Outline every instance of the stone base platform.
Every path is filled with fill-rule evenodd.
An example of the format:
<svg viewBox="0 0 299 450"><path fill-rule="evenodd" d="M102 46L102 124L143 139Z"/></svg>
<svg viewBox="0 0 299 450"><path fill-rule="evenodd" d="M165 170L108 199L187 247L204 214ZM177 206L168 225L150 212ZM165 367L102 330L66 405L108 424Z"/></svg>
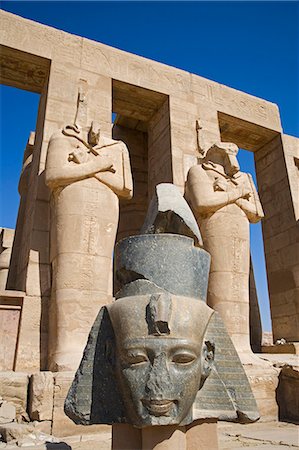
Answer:
<svg viewBox="0 0 299 450"><path fill-rule="evenodd" d="M299 342L288 342L290 343L271 345L263 345L261 348L262 353L271 354L292 354L299 355Z"/></svg>
<svg viewBox="0 0 299 450"><path fill-rule="evenodd" d="M218 434L219 450L258 450L299 449L299 427L292 424L281 422L258 422L253 424L243 425L225 422L218 423ZM111 450L111 437L110 433L104 433L91 435L66 437L57 442L50 442L38 445L30 445L29 440L25 446L26 450ZM6 444L0 442L0 450L15 450L21 448L15 444Z"/></svg>

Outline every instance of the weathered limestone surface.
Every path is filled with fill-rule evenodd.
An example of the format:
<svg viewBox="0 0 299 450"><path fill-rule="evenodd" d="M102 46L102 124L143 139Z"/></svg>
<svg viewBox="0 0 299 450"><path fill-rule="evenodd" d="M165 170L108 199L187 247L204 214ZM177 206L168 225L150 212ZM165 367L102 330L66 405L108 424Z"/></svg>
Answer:
<svg viewBox="0 0 299 450"><path fill-rule="evenodd" d="M12 249L15 230L7 228L2 228L0 234L0 291L4 291L6 289L6 285L10 263L11 253Z"/></svg>
<svg viewBox="0 0 299 450"><path fill-rule="evenodd" d="M256 364L246 364L243 366L249 381L252 390L257 403L261 418L260 420L266 421L278 419L278 408L276 398L276 391L278 384L278 378L280 370L272 366L273 365L261 360L260 365Z"/></svg>
<svg viewBox="0 0 299 450"><path fill-rule="evenodd" d="M226 143L217 143L209 149L199 164L192 167L188 174L186 189L186 198L190 201L196 216L203 237L204 247L211 255L211 268L208 291L208 304L220 313L242 361L245 362L251 353L249 338L249 270L250 255L249 242L249 222L256 223L263 217L263 211L251 175L241 172L236 157L238 150L237 145Z"/></svg>
<svg viewBox="0 0 299 450"><path fill-rule="evenodd" d="M295 423L299 424L299 400L298 396L299 384L299 366L295 367L290 365L286 365L282 367L279 377L279 382L277 390L277 399L279 407L279 420L289 422Z"/></svg>
<svg viewBox="0 0 299 450"><path fill-rule="evenodd" d="M296 155L298 155L298 139L283 135L277 137L259 150L256 154L256 169L260 195L264 210L265 217L262 223L270 301L274 343L278 340L283 338L288 342L299 341L299 316L298 312L299 298L299 277L298 273L299 261L299 233L297 215L298 182L299 172L296 166Z"/></svg>
<svg viewBox="0 0 299 450"><path fill-rule="evenodd" d="M268 345L263 345L261 349L263 353L278 354L292 354L299 355L299 343L294 342L290 343L285 342L285 343L280 344Z"/></svg>
<svg viewBox="0 0 299 450"><path fill-rule="evenodd" d="M53 411L54 384L53 373L51 372L41 372L33 374L30 378L29 405L29 416L32 421L37 420L37 421L52 420Z"/></svg>
<svg viewBox="0 0 299 450"><path fill-rule="evenodd" d="M252 262L250 258L250 265L249 288L249 313L250 335L250 342L251 348L254 353L261 353L262 337L262 327L260 311L257 293L254 274Z"/></svg>
<svg viewBox="0 0 299 450"><path fill-rule="evenodd" d="M18 337L17 355L14 370L20 371L31 373L40 369L40 333L41 311L41 301L39 297L33 297L25 296L23 300L21 318Z"/></svg>
<svg viewBox="0 0 299 450"><path fill-rule="evenodd" d="M48 150L46 166L46 182L51 191L51 207L52 219L50 241L50 259L52 264L53 278L51 300L49 315L50 328L49 349L49 368L56 371L75 369L78 365L91 326L100 307L107 302L112 294L112 258L119 216L118 197L132 198L132 181L128 151L124 143L100 136L100 130L92 126L88 133L78 125L68 125L51 137ZM82 112L82 108L77 111L76 121L79 121L78 115Z"/></svg>
<svg viewBox="0 0 299 450"><path fill-rule="evenodd" d="M10 443L18 441L19 441L25 437L26 436L34 431L34 426L31 424L27 424L11 423L9 424L0 424L0 433L5 443Z"/></svg>
<svg viewBox="0 0 299 450"><path fill-rule="evenodd" d="M49 246L50 224L50 192L45 183L45 167L50 137L66 123L72 122L79 90L81 97L88 97L88 104L82 102L81 119L89 123L96 118L100 122L103 135L109 139L111 135L111 111L119 114L113 133L114 139L123 139L130 152L136 196L132 203L124 201L120 207L119 238L139 232L144 219L148 200L158 182L174 182L183 193L188 170L197 164L201 149L208 149L213 143L222 141L235 142L239 147L255 152L255 156L259 193L265 214L263 228L274 335L274 341L283 338L290 342L299 340L298 285L298 166L298 139L282 135L278 108L274 104L192 74L18 17L4 11L0 11L1 83L39 93L41 97L35 136L31 135L24 154L24 164L19 186L21 201L12 260L8 275L9 289L17 289L24 294L17 301L7 292L3 303L19 308L2 317L2 324L17 324L22 309L18 346L16 353L17 325L11 334L2 326L7 336L13 335L13 339L5 346L6 359L0 368L32 372L49 367L48 357L50 292L52 287ZM235 322L229 319L227 312L223 312L237 334L247 328L248 307L244 304L234 305ZM78 303L86 305L97 296L99 291L90 289L85 290L79 285ZM61 258L71 274L71 282L76 283L79 278L77 267L83 260L77 254L71 267ZM274 412L274 379L259 374L254 382L271 384L271 401L268 407ZM111 270L111 260L107 258L95 273L103 275ZM71 307L66 307L66 316L72 308L72 321L80 316L70 300ZM73 227L75 242L79 245L76 232L77 223L68 217L67 224ZM233 268L241 273L244 268L237 257ZM73 298L74 292L64 286L65 299ZM97 312L87 308L80 321ZM220 242L226 257L231 249L226 248L225 242ZM267 402L259 401L263 411L267 414ZM90 260L84 260L86 271L90 269ZM260 397L266 399L264 389L260 387ZM111 292L102 301L111 302ZM111 289L112 276L106 278ZM196 124L198 120L201 131L199 135ZM228 282L234 285L234 279L227 278ZM88 284L90 280L87 274L84 281ZM52 303L50 317L55 308Z"/></svg>
<svg viewBox="0 0 299 450"><path fill-rule="evenodd" d="M291 190L292 201L294 208L294 217L297 222L299 218L299 185L298 181L299 173L299 139L295 137L284 134L283 133L282 138L283 146L285 158L285 162L288 176L289 184L290 192Z"/></svg>
<svg viewBox="0 0 299 450"><path fill-rule="evenodd" d="M5 401L0 398L0 424L4 423L8 423L13 422L16 418L16 408L14 404L10 402Z"/></svg>
<svg viewBox="0 0 299 450"><path fill-rule="evenodd" d="M26 373L16 372L0 372L0 390L1 396L4 400L14 404L16 408L16 413L17 417L27 416L27 397L29 378Z"/></svg>
<svg viewBox="0 0 299 450"><path fill-rule="evenodd" d="M130 158L133 180L133 198L129 201L124 199L120 199L119 208L119 222L117 236L117 241L128 236L138 234L143 224L145 216L147 211L148 197L147 187L148 183L148 157L147 136L147 132L134 129L128 128L119 124L120 119L117 119L113 127L113 138L125 142L130 152Z"/></svg>
<svg viewBox="0 0 299 450"><path fill-rule="evenodd" d="M7 284L9 289L24 289L25 283L23 285L19 278L20 273L27 262L25 255L26 241L26 223L28 219L29 198L28 193L33 156L35 136L35 132L31 132L24 152L22 168L19 181L18 189L20 196L20 201L16 227L15 237L9 271L8 282ZM43 253L47 252L46 248Z"/></svg>
<svg viewBox="0 0 299 450"><path fill-rule="evenodd" d="M0 370L4 371L7 370L13 370L15 366L16 354L21 312L24 293L6 290L1 292L0 293L0 340L1 344L0 349Z"/></svg>

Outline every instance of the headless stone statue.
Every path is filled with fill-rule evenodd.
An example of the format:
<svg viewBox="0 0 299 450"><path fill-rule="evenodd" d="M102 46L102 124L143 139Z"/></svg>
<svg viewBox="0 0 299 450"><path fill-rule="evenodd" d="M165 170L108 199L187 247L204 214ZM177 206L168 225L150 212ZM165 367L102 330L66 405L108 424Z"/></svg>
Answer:
<svg viewBox="0 0 299 450"><path fill-rule="evenodd" d="M197 245L201 239L199 231L192 220L183 227L187 235L173 234L173 224L177 221L169 216L183 212L180 218L189 217L190 209L181 195L180 205L158 209L152 215L152 224L148 217L146 221L150 234L134 236L122 240L115 247L115 264L116 278L120 287L115 302L102 308L90 333L81 363L65 402L65 413L77 424L130 424L143 430L148 427L171 426L187 426L197 420L215 420L219 419L246 422L258 420L257 408L247 379L237 354L219 315L205 304L211 255ZM160 214L164 215L166 210L170 229L166 226L163 233L153 234ZM167 184L162 188L156 187L157 204L164 204L159 196L166 194ZM177 188L169 184L169 191Z"/></svg>
<svg viewBox="0 0 299 450"><path fill-rule="evenodd" d="M108 303L112 300L112 256L118 223L119 212L118 197L132 198L132 179L128 151L124 143L101 136L99 128L94 122L89 131L76 125L69 125L53 134L49 143L46 165L46 182L51 191L51 240L52 288L49 323L49 368L54 371L65 370L73 370L78 367L84 346L91 326L101 305Z"/></svg>
<svg viewBox="0 0 299 450"><path fill-rule="evenodd" d="M240 171L237 156L238 148L235 144L225 143L221 143L211 146L205 156L198 165L194 166L189 170L186 187L186 197L193 209L203 237L204 247L211 255L211 268L208 292L208 305L219 312L223 320L241 359L245 364L250 358L251 352L249 340L249 266L250 258L249 235L249 222L256 223L263 217L263 211L251 175Z"/></svg>

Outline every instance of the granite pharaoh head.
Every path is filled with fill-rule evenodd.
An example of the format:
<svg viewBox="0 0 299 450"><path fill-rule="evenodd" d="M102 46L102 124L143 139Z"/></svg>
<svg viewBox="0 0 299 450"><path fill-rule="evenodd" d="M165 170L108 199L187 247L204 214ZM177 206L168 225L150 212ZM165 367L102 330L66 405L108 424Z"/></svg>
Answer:
<svg viewBox="0 0 299 450"><path fill-rule="evenodd" d="M115 368L117 381L125 406L125 413L130 422L138 426L176 424L183 424L185 419L189 422L192 416L191 409L196 396L199 390L210 371L213 359L213 345L209 342L204 342L204 337L207 326L213 311L202 302L191 298L175 296L164 293L122 298L107 308L115 331L117 329L116 340Z"/></svg>
<svg viewBox="0 0 299 450"><path fill-rule="evenodd" d="M116 283L119 289L112 304L102 307L90 333L81 363L67 397L65 404L65 412L74 422L82 424L117 423L124 422L139 427L162 425L186 425L197 419L214 418L248 421L256 420L258 416L255 403L247 379L232 343L219 316L206 303L210 256L203 248L200 232L190 208L175 186L166 184L156 186L156 194L151 203L141 235L133 236L122 240L116 245L114 254Z"/></svg>

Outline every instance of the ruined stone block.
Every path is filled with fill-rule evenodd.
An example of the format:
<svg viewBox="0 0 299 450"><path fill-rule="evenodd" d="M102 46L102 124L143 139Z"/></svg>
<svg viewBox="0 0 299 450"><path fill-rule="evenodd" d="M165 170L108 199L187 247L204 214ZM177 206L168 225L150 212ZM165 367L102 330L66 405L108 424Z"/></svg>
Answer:
<svg viewBox="0 0 299 450"><path fill-rule="evenodd" d="M277 389L277 400L279 408L279 420L284 421L288 421L295 423L299 423L299 368L286 365L282 368L279 378L279 383Z"/></svg>
<svg viewBox="0 0 299 450"><path fill-rule="evenodd" d="M20 372L0 372L0 392L3 399L15 405L16 409L16 417L27 416L27 395L29 378L28 374Z"/></svg>
<svg viewBox="0 0 299 450"><path fill-rule="evenodd" d="M22 439L26 436L34 431L34 428L32 424L8 423L10 424L0 424L0 435L2 435L2 439L7 443L17 441Z"/></svg>
<svg viewBox="0 0 299 450"><path fill-rule="evenodd" d="M45 420L52 420L53 410L53 404L54 382L53 376L52 372L40 372L32 375L30 379L29 409L30 420L36 420L40 421Z"/></svg>
<svg viewBox="0 0 299 450"><path fill-rule="evenodd" d="M4 401L3 402L0 398L0 424L13 422L15 420L16 416L16 408L14 404L10 402Z"/></svg>

